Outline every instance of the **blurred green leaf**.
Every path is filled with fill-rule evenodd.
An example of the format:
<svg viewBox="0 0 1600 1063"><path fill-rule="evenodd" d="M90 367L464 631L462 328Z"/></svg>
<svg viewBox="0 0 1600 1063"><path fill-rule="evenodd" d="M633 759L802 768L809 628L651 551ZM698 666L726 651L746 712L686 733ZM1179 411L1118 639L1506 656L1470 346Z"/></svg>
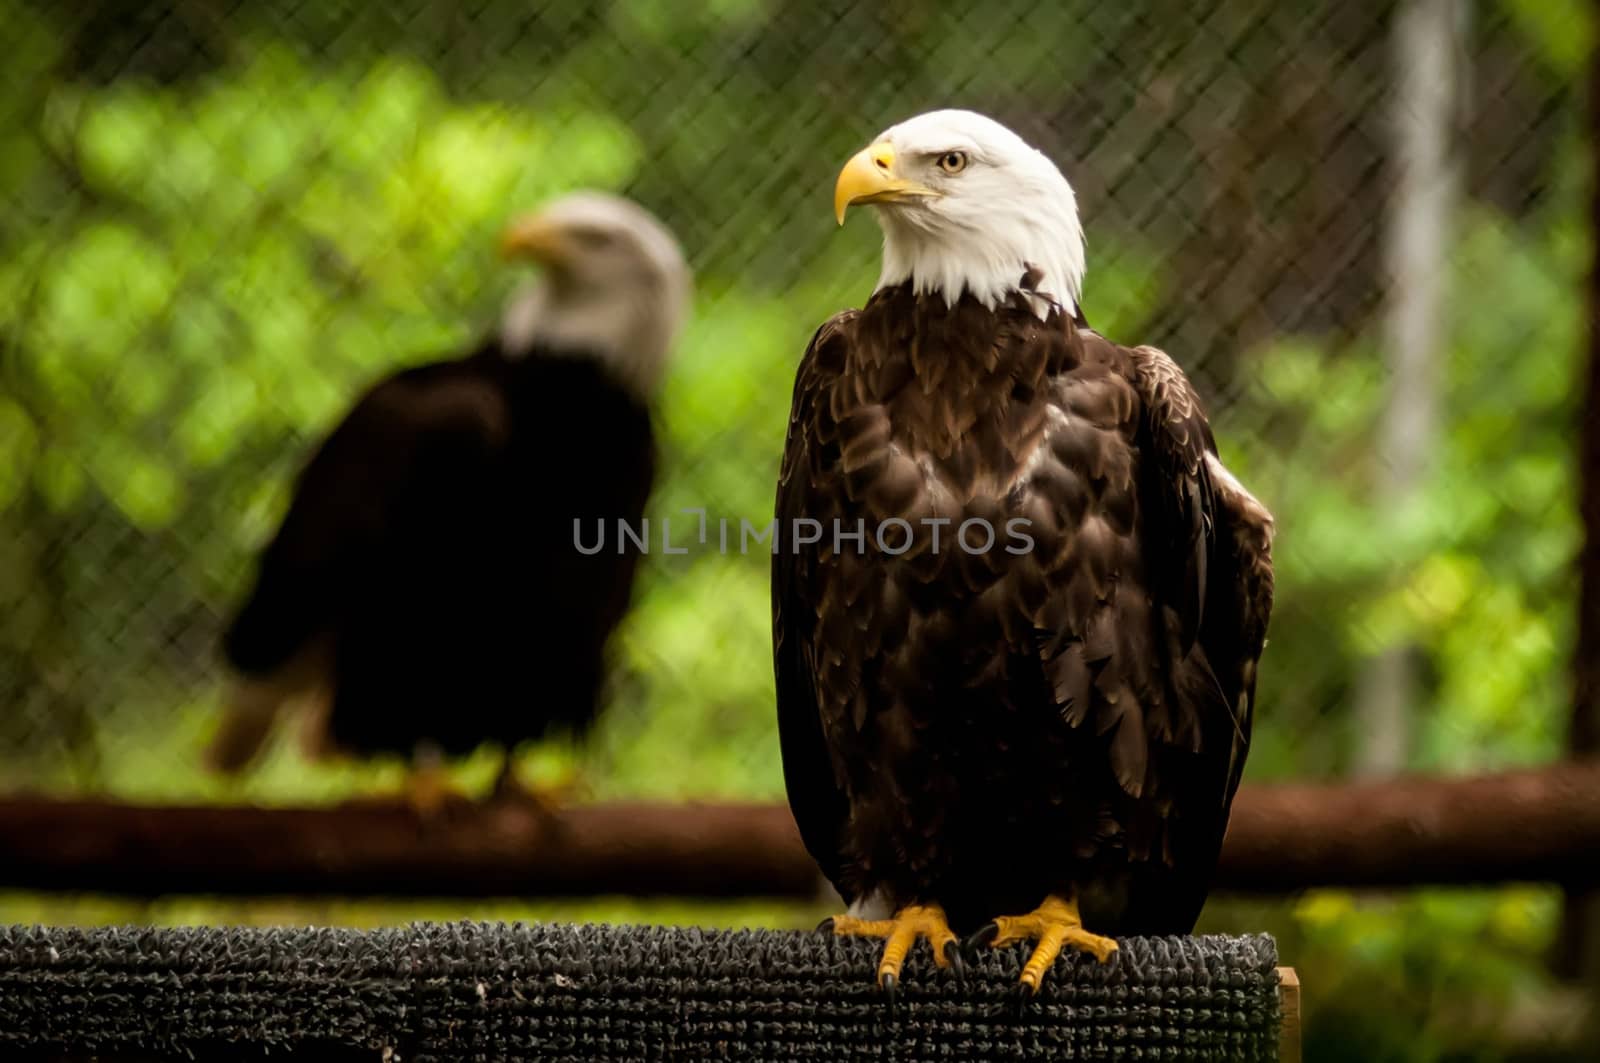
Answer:
<svg viewBox="0 0 1600 1063"><path fill-rule="evenodd" d="M1556 72L1568 78L1577 78L1582 72L1594 46L1594 24L1592 7L1581 0L1500 0L1501 5L1521 28L1527 39L1535 44L1543 58L1555 68Z"/></svg>
<svg viewBox="0 0 1600 1063"><path fill-rule="evenodd" d="M35 470L34 485L47 506L56 514L68 513L82 498L87 485L87 478L81 465L77 462L76 457L63 447L51 447L41 453Z"/></svg>
<svg viewBox="0 0 1600 1063"><path fill-rule="evenodd" d="M148 531L166 526L174 517L185 492L174 471L161 460L127 447L104 447L93 450L89 468L97 485L134 525Z"/></svg>
<svg viewBox="0 0 1600 1063"><path fill-rule="evenodd" d="M0 393L0 513L8 508L17 498L26 484L38 449L38 434L26 409Z"/></svg>

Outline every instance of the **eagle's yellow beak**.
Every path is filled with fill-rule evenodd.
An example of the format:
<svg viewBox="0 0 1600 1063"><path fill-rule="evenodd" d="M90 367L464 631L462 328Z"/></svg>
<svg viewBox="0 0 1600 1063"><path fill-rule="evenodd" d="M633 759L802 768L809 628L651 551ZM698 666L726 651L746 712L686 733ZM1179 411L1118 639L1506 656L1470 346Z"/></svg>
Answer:
<svg viewBox="0 0 1600 1063"><path fill-rule="evenodd" d="M896 157L893 145L880 141L860 151L847 162L838 177L835 190L835 212L838 223L842 225L849 206L860 203L890 203L912 198L938 196L937 192L920 183L898 177L895 169Z"/></svg>
<svg viewBox="0 0 1600 1063"><path fill-rule="evenodd" d="M561 229L541 215L532 215L515 221L502 232L500 244L501 257L508 259L527 259L549 266L559 266L571 259L572 251Z"/></svg>

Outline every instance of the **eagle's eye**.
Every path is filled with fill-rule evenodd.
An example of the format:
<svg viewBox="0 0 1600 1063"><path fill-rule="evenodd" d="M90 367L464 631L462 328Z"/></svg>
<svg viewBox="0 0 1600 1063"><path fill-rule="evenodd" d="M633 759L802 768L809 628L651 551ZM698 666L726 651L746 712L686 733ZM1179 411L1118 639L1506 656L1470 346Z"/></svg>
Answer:
<svg viewBox="0 0 1600 1063"><path fill-rule="evenodd" d="M952 151L939 156L938 165L944 173L953 175L962 172L966 167L968 159L964 152Z"/></svg>

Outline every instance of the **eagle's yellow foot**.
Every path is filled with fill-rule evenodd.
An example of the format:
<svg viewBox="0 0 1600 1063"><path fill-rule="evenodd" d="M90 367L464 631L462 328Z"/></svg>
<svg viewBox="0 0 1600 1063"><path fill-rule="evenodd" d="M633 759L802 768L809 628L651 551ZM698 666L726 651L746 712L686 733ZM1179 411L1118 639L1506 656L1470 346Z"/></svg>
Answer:
<svg viewBox="0 0 1600 1063"><path fill-rule="evenodd" d="M437 821L449 808L470 803L470 798L453 781L441 764L425 763L414 767L409 773L403 788L404 801L422 822Z"/></svg>
<svg viewBox="0 0 1600 1063"><path fill-rule="evenodd" d="M848 915L837 916L824 921L819 928L840 936L860 936L886 939L877 972L877 980L893 1000L907 953L918 938L926 938L930 944L936 965L941 968L954 967L959 974L963 968L960 942L950 929L942 908L937 905L909 905L899 910L891 920L867 920Z"/></svg>
<svg viewBox="0 0 1600 1063"><path fill-rule="evenodd" d="M1118 946L1114 939L1091 933L1083 928L1076 901L1051 894L1036 910L1025 915L1000 917L981 928L967 940L970 945L999 947L1022 941L1036 942L1033 952L1023 969L1020 980L1032 993L1037 993L1045 975L1065 946L1092 954L1101 963L1107 962Z"/></svg>
<svg viewBox="0 0 1600 1063"><path fill-rule="evenodd" d="M552 782L530 784L520 778L513 764L508 758L497 776L490 795L490 800L499 803L527 805L542 813L552 813L588 796L589 791L584 781L575 770Z"/></svg>

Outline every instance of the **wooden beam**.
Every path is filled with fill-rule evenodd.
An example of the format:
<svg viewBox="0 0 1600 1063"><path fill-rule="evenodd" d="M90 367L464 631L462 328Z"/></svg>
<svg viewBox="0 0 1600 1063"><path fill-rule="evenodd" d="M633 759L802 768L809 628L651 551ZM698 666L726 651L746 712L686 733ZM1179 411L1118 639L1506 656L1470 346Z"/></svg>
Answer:
<svg viewBox="0 0 1600 1063"><path fill-rule="evenodd" d="M422 819L405 803L363 801L322 808L135 806L106 801L12 800L0 803L0 885L47 890L86 890L141 896L175 893L229 895L308 894L470 897L490 896L681 895L687 896L816 895L821 881L800 844L788 807L777 805L670 805L619 803L573 806L552 818L523 805L451 806L437 818Z"/></svg>
<svg viewBox="0 0 1600 1063"><path fill-rule="evenodd" d="M1281 966L1276 969L1279 977L1279 996L1280 1014L1278 1063L1302 1063L1302 1024L1300 983L1296 969L1292 967Z"/></svg>
<svg viewBox="0 0 1600 1063"><path fill-rule="evenodd" d="M1600 845L1600 763L1580 762L1476 777L1414 777L1358 783L1266 785L1239 790L1217 873L1217 888L1242 892L1285 893L1321 886L1356 888L1596 880L1592 855Z"/></svg>
<svg viewBox="0 0 1600 1063"><path fill-rule="evenodd" d="M13 797L0 803L0 886L147 896L176 893L230 895L319 894L457 897L631 895L815 897L824 889L784 804L688 804L615 803L573 806L550 818L521 805L461 805L428 822L398 802L361 802L322 808L138 806L101 801ZM1355 784L1247 786L1241 789L1216 876L1216 890L1273 894L1326 886L1358 888L1523 881L1572 882L1594 875L1590 857L1600 849L1600 764L1578 763L1471 778L1417 778Z"/></svg>

